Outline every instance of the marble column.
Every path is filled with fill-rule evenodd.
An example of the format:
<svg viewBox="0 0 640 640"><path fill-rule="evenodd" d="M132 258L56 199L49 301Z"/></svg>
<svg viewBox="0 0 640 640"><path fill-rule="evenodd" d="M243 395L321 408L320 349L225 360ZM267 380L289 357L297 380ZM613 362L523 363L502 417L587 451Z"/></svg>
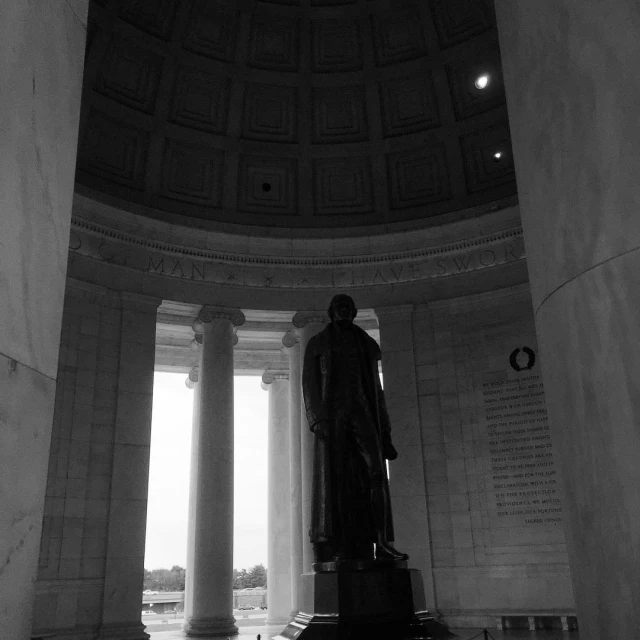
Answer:
<svg viewBox="0 0 640 640"><path fill-rule="evenodd" d="M311 520L311 504L314 436L309 429L302 397L300 404L301 420L301 492L302 514L302 563L303 573L311 572L313 560L313 547L310 541L309 535ZM328 318L325 312L316 310L314 311L299 311L294 316L292 322L299 332L300 340L300 371L302 374L302 365L304 358L304 353L310 339L327 325Z"/></svg>
<svg viewBox="0 0 640 640"><path fill-rule="evenodd" d="M151 431L155 354L156 313L161 299L123 292L120 296L122 308L119 361L117 375L117 389L112 456L112 473L108 507L108 522L105 557L102 621L98 639L143 640L149 637L140 619L140 595L143 589Z"/></svg>
<svg viewBox="0 0 640 640"><path fill-rule="evenodd" d="M302 553L302 502L301 479L301 445L302 415L300 410L302 394L301 387L301 367L299 338L296 331L288 331L283 338L283 345L288 348L289 360L289 444L290 498L290 551L291 605L290 618L299 612L301 585L301 576L303 572Z"/></svg>
<svg viewBox="0 0 640 640"><path fill-rule="evenodd" d="M195 587L193 579L193 573L190 568L196 566L196 547L194 543L195 530L194 521L197 516L198 502L198 495L195 489L198 485L200 450L200 417L199 366L195 365L190 371L185 382L186 386L194 391L193 401L190 461L190 487L188 503L188 533L186 563L185 598L185 605L184 609L185 619L191 610L191 595ZM202 333L199 332L191 345L202 345ZM200 332L202 328L196 321L195 325Z"/></svg>
<svg viewBox="0 0 640 640"><path fill-rule="evenodd" d="M76 154L88 0L71 3L61 0L27 3L22 0L3 0L0 9L0 110L2 121L0 128L0 292L0 441L0 637L23 640L30 636L49 453L66 270Z"/></svg>
<svg viewBox="0 0 640 640"><path fill-rule="evenodd" d="M198 382L196 386L194 413L198 416L194 421L190 494L184 629L187 636L228 636L237 633L233 613L233 484L234 462L233 384L234 368L233 361L234 327L243 324L244 316L240 310L206 306L201 309L194 328L203 335L199 361Z"/></svg>
<svg viewBox="0 0 640 640"><path fill-rule="evenodd" d="M495 0L515 165L542 370L555 452L559 454L565 497L564 510L581 639L636 637L640 626L640 461L640 321L640 225L637 218L640 205L640 77L636 71L640 53L640 8L636 0L622 0L604 5L596 0L562 0L540 3Z"/></svg>
<svg viewBox="0 0 640 640"><path fill-rule="evenodd" d="M268 613L267 624L286 624L289 620L291 597L290 517L289 432L289 373L285 371L266 370L262 377L262 388L269 391L268 428L268 585L267 595Z"/></svg>
<svg viewBox="0 0 640 640"><path fill-rule="evenodd" d="M375 308L379 324L385 402L390 416L392 441L398 452L398 460L389 462L390 474L390 488L396 547L410 556L409 566L420 570L424 581L426 604L431 611L435 609L435 593L432 569L431 546L427 502L427 489L425 481L425 449L422 436L415 357L416 349L413 327L413 305L398 305L393 307Z"/></svg>

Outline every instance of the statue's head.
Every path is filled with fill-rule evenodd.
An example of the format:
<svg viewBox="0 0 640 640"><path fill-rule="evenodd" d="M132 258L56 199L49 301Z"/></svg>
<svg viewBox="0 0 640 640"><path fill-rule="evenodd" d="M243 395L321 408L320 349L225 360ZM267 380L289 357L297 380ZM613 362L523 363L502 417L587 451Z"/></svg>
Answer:
<svg viewBox="0 0 640 640"><path fill-rule="evenodd" d="M352 298L345 294L336 294L331 301L328 310L328 315L331 321L342 325L351 324L357 313L357 309Z"/></svg>

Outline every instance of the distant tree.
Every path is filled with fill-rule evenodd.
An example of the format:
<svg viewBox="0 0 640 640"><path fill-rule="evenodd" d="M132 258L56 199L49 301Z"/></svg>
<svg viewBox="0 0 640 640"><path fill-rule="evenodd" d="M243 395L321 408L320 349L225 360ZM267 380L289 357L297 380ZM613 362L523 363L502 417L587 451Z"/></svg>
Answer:
<svg viewBox="0 0 640 640"><path fill-rule="evenodd" d="M186 569L181 567L175 564L170 570L174 578L172 583L175 588L170 590L181 591L185 591Z"/></svg>
<svg viewBox="0 0 640 640"><path fill-rule="evenodd" d="M158 569L144 571L144 590L171 591L184 591L185 587L185 569L175 564L171 569L162 568Z"/></svg>
<svg viewBox="0 0 640 640"><path fill-rule="evenodd" d="M244 569L238 570L233 568L233 589L256 588L266 588L267 580L267 573L263 563L252 567L248 570Z"/></svg>
<svg viewBox="0 0 640 640"><path fill-rule="evenodd" d="M247 573L246 569L237 570L235 568L233 571L233 589L242 589L248 587L247 580Z"/></svg>
<svg viewBox="0 0 640 640"><path fill-rule="evenodd" d="M186 570L178 565L174 565L170 569L162 568L150 570L144 569L144 590L165 591L184 591L185 587L186 574ZM263 564L253 565L249 570L243 568L242 570L233 569L233 589L256 588L266 588L267 584L267 572Z"/></svg>
<svg viewBox="0 0 640 640"><path fill-rule="evenodd" d="M267 572L263 564L254 565L249 571L248 574L248 580L250 584L248 586L256 588L266 588L267 584Z"/></svg>

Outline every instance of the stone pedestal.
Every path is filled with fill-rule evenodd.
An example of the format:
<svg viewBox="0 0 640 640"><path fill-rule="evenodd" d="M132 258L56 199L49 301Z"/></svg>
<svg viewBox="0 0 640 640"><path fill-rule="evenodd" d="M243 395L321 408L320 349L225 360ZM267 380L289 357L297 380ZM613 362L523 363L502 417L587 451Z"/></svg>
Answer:
<svg viewBox="0 0 640 640"><path fill-rule="evenodd" d="M426 612L422 577L419 570L406 568L406 562L368 563L342 563L336 567L334 563L323 563L322 566L333 570L302 574L301 610L280 634L276 636L276 640L299 640L395 639L424 639L448 636L447 629Z"/></svg>

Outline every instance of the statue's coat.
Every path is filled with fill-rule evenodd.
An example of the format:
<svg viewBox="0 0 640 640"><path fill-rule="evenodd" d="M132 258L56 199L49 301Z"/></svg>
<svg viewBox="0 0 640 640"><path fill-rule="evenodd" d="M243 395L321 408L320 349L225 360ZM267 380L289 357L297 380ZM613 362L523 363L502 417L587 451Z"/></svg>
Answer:
<svg viewBox="0 0 640 640"><path fill-rule="evenodd" d="M303 371L303 394L309 428L313 431L318 422L326 422L329 432L326 438L314 438L314 469L313 476L310 535L312 543L336 542L336 538L376 542L375 530L371 521L354 523L350 527L350 531L340 532L335 490L339 491L343 487L332 487L334 457L344 453L335 450L335 422L333 418L330 395L331 391L332 351L337 350L336 327L330 323L326 328L311 338L305 351ZM376 341L357 325L352 325L358 343L365 396L375 423L371 427L378 432L378 442L382 444L382 435L390 432L390 424L378 373L378 363L381 359L381 351ZM393 529L390 505L388 481L385 467L384 480L384 490L387 495L387 540L393 541ZM362 474L353 479L355 483L368 485L368 476Z"/></svg>

